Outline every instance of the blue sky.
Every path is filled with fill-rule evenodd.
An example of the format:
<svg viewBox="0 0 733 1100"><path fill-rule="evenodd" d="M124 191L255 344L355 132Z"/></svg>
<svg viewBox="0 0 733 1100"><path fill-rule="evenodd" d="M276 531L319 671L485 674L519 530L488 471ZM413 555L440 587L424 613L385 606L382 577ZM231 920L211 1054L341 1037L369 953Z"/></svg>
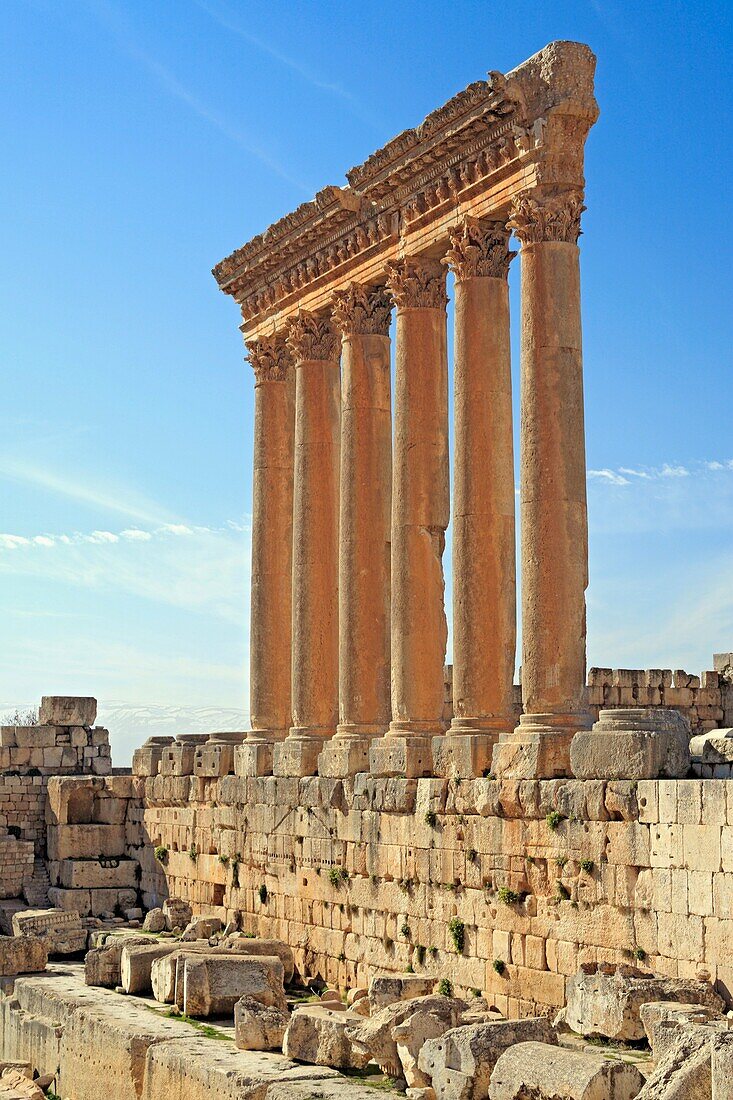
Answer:
<svg viewBox="0 0 733 1100"><path fill-rule="evenodd" d="M507 71L556 37L586 41L598 55L597 96L602 113L589 139L582 261L591 542L589 664L705 668L713 650L733 648L733 469L731 351L730 84L731 20L727 3L534 2L368 3L213 0L5 0L0 15L0 136L5 154L0 183L4 233L0 250L3 410L0 450L0 701L10 706L54 692L94 694L107 706L246 709L252 390L233 303L218 292L209 270L216 261L328 183L343 183L345 170L491 68ZM510 277L516 312L519 269Z"/></svg>

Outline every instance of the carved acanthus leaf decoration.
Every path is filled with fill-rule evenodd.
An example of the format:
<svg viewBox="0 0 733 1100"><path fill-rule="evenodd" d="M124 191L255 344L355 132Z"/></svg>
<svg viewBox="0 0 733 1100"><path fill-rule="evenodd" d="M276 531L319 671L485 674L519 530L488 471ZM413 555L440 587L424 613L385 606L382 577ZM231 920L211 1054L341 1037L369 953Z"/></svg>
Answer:
<svg viewBox="0 0 733 1100"><path fill-rule="evenodd" d="M391 298L385 286L367 286L353 284L346 289L334 293L332 319L334 326L345 336L356 334L373 334L387 336L389 332L392 304Z"/></svg>
<svg viewBox="0 0 733 1100"><path fill-rule="evenodd" d="M386 264L387 286L398 310L417 308L446 308L448 300L445 287L445 269L439 260L407 258L396 262L391 262Z"/></svg>
<svg viewBox="0 0 733 1100"><path fill-rule="evenodd" d="M519 196L514 200L511 217L507 224L516 235L522 244L545 242L560 242L577 243L581 232L580 225L581 214L586 208L583 202L583 193L579 191L566 191L559 195L539 199L527 193Z"/></svg>
<svg viewBox="0 0 733 1100"><path fill-rule="evenodd" d="M510 262L517 253L508 249L509 230L503 221L479 221L464 219L463 223L449 230L451 245L443 261L459 280L475 277L507 278Z"/></svg>
<svg viewBox="0 0 733 1100"><path fill-rule="evenodd" d="M302 312L290 322L287 339L288 347L296 362L312 360L325 361L337 361L340 356L340 337L328 319L308 312Z"/></svg>
<svg viewBox="0 0 733 1100"><path fill-rule="evenodd" d="M271 381L276 382L285 381L292 366L292 357L286 342L284 333L277 333L270 336L264 336L247 344L247 359L253 368L255 376L255 385Z"/></svg>

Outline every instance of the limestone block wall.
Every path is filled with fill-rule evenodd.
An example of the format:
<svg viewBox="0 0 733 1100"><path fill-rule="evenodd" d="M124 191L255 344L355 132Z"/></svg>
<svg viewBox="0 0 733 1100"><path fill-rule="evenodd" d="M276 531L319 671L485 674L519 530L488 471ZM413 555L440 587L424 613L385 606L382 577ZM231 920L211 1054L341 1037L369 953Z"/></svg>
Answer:
<svg viewBox="0 0 733 1100"><path fill-rule="evenodd" d="M19 841L11 834L4 833L0 828L0 900L8 899L16 897L22 892L23 886L32 878L34 859L34 847L31 841Z"/></svg>
<svg viewBox="0 0 733 1100"><path fill-rule="evenodd" d="M346 986L363 982L373 970L413 971L450 979L461 992L479 988L509 1016L550 1010L564 1003L565 980L583 962L629 961L663 974L689 976L707 970L724 997L733 996L733 781L705 780L622 782L564 780L533 781L377 779L364 774L350 780L223 777L218 780L160 776L139 780L139 802L131 805L141 865L143 897L149 905L172 893L188 898L200 912L241 913L245 930L284 938L295 950L300 970Z"/></svg>

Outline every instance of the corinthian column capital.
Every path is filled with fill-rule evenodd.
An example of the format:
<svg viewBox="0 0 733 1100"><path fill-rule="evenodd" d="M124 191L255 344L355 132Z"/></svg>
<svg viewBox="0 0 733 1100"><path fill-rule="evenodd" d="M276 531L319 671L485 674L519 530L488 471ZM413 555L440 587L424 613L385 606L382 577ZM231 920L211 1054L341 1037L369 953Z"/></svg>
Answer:
<svg viewBox="0 0 733 1100"><path fill-rule="evenodd" d="M557 242L576 243L581 232L580 225L581 214L586 208L583 202L583 194L581 190L570 190L557 195L539 199L526 193L517 197L514 201L511 216L507 224L523 244L546 242Z"/></svg>
<svg viewBox="0 0 733 1100"><path fill-rule="evenodd" d="M509 230L505 222L496 220L480 221L466 217L460 224L449 229L451 247L446 254L443 261L459 280L475 277L507 278L510 262L517 253L508 249Z"/></svg>
<svg viewBox="0 0 733 1100"><path fill-rule="evenodd" d="M296 363L309 360L324 361L338 360L340 353L340 342L339 335L328 319L308 312L302 312L290 322L287 336L287 345Z"/></svg>
<svg viewBox="0 0 733 1100"><path fill-rule="evenodd" d="M386 280L388 289L398 310L421 308L446 308L448 300L445 288L445 270L440 260L435 260L411 257L395 262L386 263Z"/></svg>
<svg viewBox="0 0 733 1100"><path fill-rule="evenodd" d="M392 301L385 286L365 286L352 283L347 289L334 292L332 320L334 327L344 336L371 334L385 336L389 335Z"/></svg>
<svg viewBox="0 0 733 1100"><path fill-rule="evenodd" d="M285 381L292 366L292 357L286 343L285 333L280 332L269 336L265 336L256 341L251 341L246 344L247 352L246 358L250 363L254 372L256 386L266 382L280 382Z"/></svg>

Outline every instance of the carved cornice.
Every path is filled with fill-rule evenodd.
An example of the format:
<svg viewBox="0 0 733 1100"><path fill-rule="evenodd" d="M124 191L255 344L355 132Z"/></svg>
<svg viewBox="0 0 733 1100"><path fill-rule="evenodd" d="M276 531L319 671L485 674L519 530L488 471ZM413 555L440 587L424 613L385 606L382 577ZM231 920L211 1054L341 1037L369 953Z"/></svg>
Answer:
<svg viewBox="0 0 733 1100"><path fill-rule="evenodd" d="M340 337L328 319L311 313L302 312L288 325L287 345L296 363L310 360L327 361L338 361L340 356Z"/></svg>
<svg viewBox="0 0 733 1100"><path fill-rule="evenodd" d="M389 335L392 305L392 299L385 286L368 287L357 284L353 284L345 290L335 292L333 300L332 322L343 336L362 334L373 334L385 336Z"/></svg>
<svg viewBox="0 0 733 1100"><path fill-rule="evenodd" d="M439 260L407 258L386 265L387 286L398 310L421 308L446 308L448 300L445 287L445 269Z"/></svg>
<svg viewBox="0 0 733 1100"><path fill-rule="evenodd" d="M516 253L508 249L509 230L504 222L495 220L483 221L472 219L464 219L460 225L449 229L450 247L443 261L459 280L475 277L507 278L509 266Z"/></svg>
<svg viewBox="0 0 733 1100"><path fill-rule="evenodd" d="M410 252L436 251L445 244L446 226L455 222L455 213L477 213L480 218L505 216L511 198L521 186L556 190L582 186L583 149L587 133L598 112L593 95L594 57L588 48L578 43L554 42L506 76L492 72L488 80L475 82L428 116L420 126L403 132L347 174L349 186L329 186L221 262L213 271L221 289L240 304L245 332L265 331L271 322L294 316L302 303L318 313L327 308L334 292L354 282L372 283L387 262Z"/></svg>
<svg viewBox="0 0 733 1100"><path fill-rule="evenodd" d="M563 242L576 244L581 233L580 224L581 214L586 208L583 203L583 195L579 189L547 197L538 198L532 194L526 193L519 196L514 200L511 217L507 224L522 244L545 242Z"/></svg>
<svg viewBox="0 0 733 1100"><path fill-rule="evenodd" d="M265 382L281 382L286 380L292 367L292 357L287 345L284 333L278 333L246 343L247 353L246 359L251 363L255 377L255 386Z"/></svg>

